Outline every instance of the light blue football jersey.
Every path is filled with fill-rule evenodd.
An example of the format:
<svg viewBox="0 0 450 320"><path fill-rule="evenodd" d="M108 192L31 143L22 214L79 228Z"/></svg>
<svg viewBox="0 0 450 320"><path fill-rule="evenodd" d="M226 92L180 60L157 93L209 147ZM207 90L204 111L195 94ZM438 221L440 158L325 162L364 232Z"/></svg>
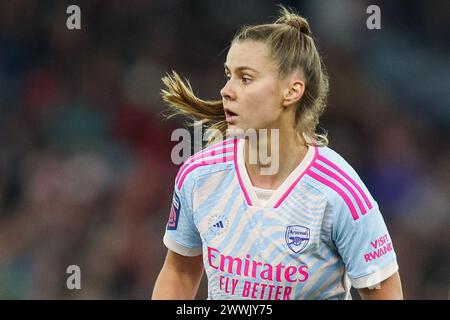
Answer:
<svg viewBox="0 0 450 320"><path fill-rule="evenodd" d="M244 299L281 300L304 299L351 299L349 287L361 288L372 287L394 274L398 269L395 252L386 226L377 204L355 171L343 158L330 148L310 146L306 156L263 206L258 199L249 179L243 159L245 139L232 138L213 145L187 159L181 167L175 180L175 190L169 219L163 241L170 250L185 256L203 255L204 266L208 280L208 299Z"/></svg>

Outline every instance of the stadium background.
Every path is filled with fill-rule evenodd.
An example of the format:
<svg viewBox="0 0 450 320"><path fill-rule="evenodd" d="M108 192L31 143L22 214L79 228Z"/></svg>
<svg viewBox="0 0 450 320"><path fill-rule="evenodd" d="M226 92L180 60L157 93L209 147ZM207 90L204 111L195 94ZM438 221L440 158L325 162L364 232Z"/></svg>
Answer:
<svg viewBox="0 0 450 320"><path fill-rule="evenodd" d="M450 118L449 1L360 1L352 0L284 1L133 0L49 1L16 0L1 2L0 14L0 299L144 299L149 297L166 252L162 238L171 200L173 181L178 167L170 162L170 152L175 143L170 141L172 130L183 126L183 119L162 120L163 104L159 96L160 76L174 69L190 79L194 88L202 97L217 98L224 81L222 65L228 45L238 25L271 21L276 14L275 2L290 5L309 19L330 74L331 92L328 109L321 125L328 130L332 147L343 155L358 171L378 201L396 247L405 297L409 299L448 299L450 288L450 165L449 126ZM366 29L366 7L375 3L381 7L381 30ZM66 9L72 3L81 7L81 30L68 30ZM81 290L68 290L66 268L73 264L81 267ZM206 287L203 281L197 298L206 298Z"/></svg>

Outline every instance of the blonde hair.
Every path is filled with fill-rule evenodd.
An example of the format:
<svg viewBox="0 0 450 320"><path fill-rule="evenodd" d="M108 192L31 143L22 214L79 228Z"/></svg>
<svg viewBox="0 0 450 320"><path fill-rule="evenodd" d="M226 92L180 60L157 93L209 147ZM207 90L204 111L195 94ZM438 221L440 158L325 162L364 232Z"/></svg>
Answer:
<svg viewBox="0 0 450 320"><path fill-rule="evenodd" d="M326 107L326 101L329 90L328 76L317 49L308 23L306 19L280 5L280 15L274 23L249 26L242 27L234 37L231 44L248 40L263 42L269 47L273 59L277 62L280 76L284 77L298 68L302 70L305 77L305 91L296 110L295 117L298 132L302 134L308 145L327 146L328 142L326 133L320 134L316 132L319 119ZM172 75L167 75L161 79L167 88L161 91L163 100L170 106L173 112L170 116L181 114L188 116L192 120L199 120L209 128L220 130L224 137L227 126L223 109L222 100L211 101L199 99L193 92L189 81L183 81L174 70Z"/></svg>

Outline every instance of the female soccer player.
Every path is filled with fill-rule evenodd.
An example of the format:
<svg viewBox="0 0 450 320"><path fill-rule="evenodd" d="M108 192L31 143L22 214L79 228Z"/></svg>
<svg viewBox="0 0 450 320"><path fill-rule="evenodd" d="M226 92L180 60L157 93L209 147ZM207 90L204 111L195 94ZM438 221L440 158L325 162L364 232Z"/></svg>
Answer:
<svg viewBox="0 0 450 320"><path fill-rule="evenodd" d="M328 79L306 20L282 7L280 16L274 23L245 27L234 37L224 65L227 82L220 92L222 101L205 101L197 98L176 74L163 79L168 89L163 91L163 98L179 112L199 120L226 135L226 130L268 129L267 138L258 134L256 142L248 137L232 137L211 145L185 161L177 174L172 207L164 238L168 253L153 290L153 299L191 299L195 297L204 269L208 276L208 299L350 299L350 287L355 287L363 299L403 299L395 252L385 224L377 204L357 174L345 160L327 146L327 136L316 133L316 126L323 111L328 90ZM266 146L273 152L278 152L277 172L269 175L263 173L268 164L259 160L253 162L250 156ZM279 138L279 144L270 145L274 131Z"/></svg>

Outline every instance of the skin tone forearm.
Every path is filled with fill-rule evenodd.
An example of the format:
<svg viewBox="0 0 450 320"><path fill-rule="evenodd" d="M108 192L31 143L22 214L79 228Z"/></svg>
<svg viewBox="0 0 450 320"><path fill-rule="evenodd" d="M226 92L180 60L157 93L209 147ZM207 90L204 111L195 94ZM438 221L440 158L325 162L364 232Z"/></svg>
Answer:
<svg viewBox="0 0 450 320"><path fill-rule="evenodd" d="M163 267L156 281L152 296L152 299L159 300L189 300L195 298L203 273L203 265L202 256L196 257L184 257L169 251Z"/></svg>
<svg viewBox="0 0 450 320"><path fill-rule="evenodd" d="M177 274L177 272L173 270L165 270L163 269L159 275L154 288L152 299L157 300L189 300L194 299L198 289L199 281L194 280L188 276Z"/></svg>
<svg viewBox="0 0 450 320"><path fill-rule="evenodd" d="M396 273L384 281L380 284L379 288L371 289L366 288L362 289L358 289L358 292L363 300L403 300L403 296L401 283L399 274L397 271Z"/></svg>

